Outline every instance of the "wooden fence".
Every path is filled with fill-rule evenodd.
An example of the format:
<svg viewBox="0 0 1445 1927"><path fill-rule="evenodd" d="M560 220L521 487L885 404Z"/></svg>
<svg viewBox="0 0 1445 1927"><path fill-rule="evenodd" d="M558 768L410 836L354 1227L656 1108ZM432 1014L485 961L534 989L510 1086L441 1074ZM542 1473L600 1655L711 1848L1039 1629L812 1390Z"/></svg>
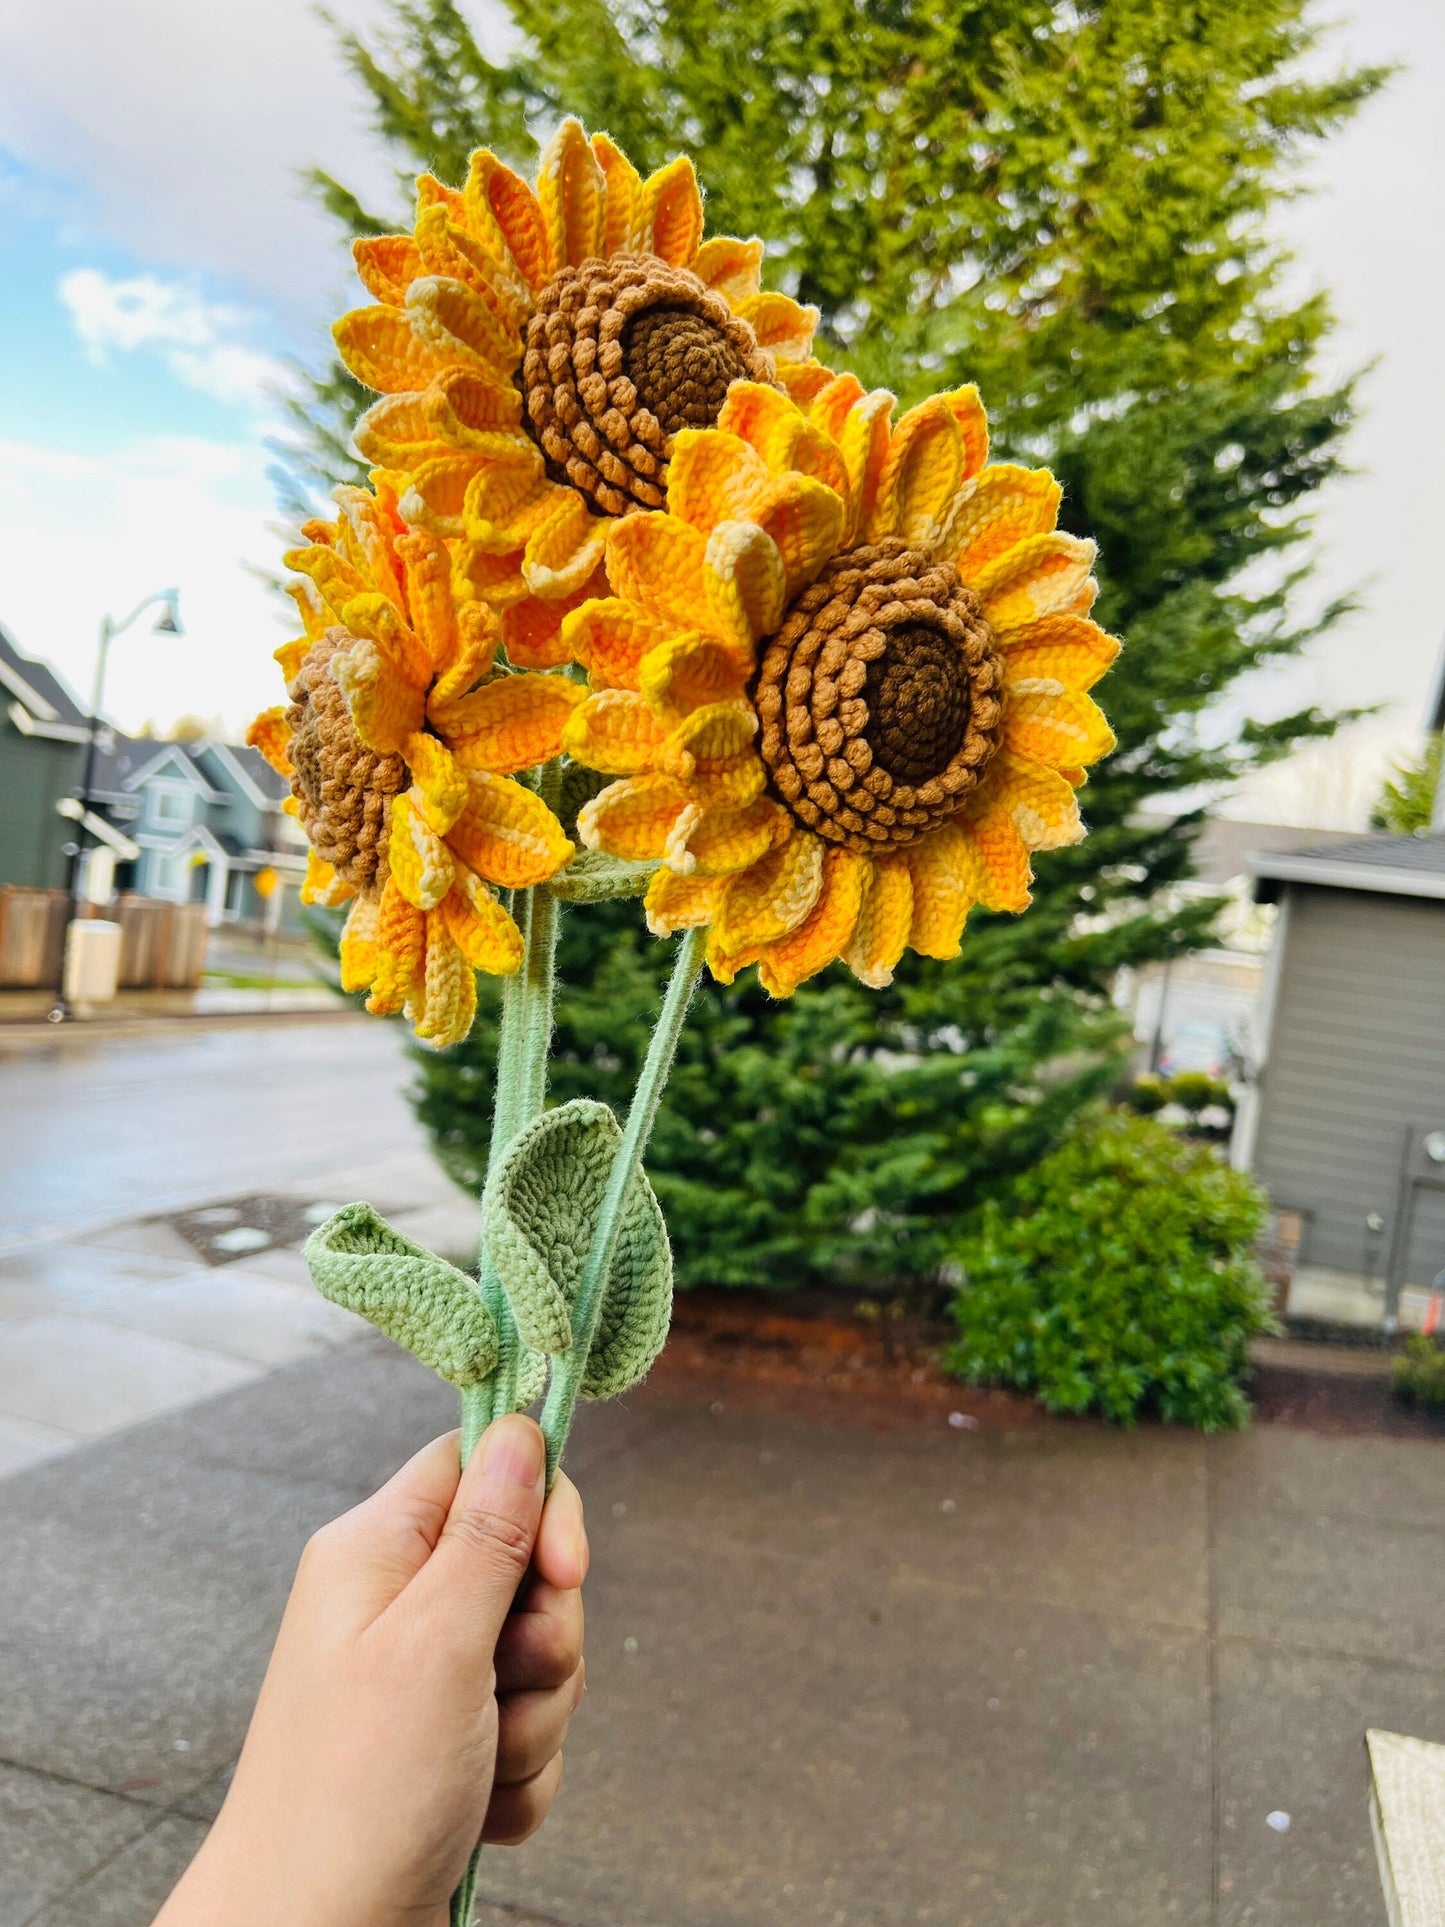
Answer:
<svg viewBox="0 0 1445 1927"><path fill-rule="evenodd" d="M107 915L122 926L119 989L192 989L199 986L204 969L208 934L204 904L177 905L128 892L104 910L81 904L81 915ZM0 885L0 988L56 988L59 983L68 900L65 892Z"/></svg>

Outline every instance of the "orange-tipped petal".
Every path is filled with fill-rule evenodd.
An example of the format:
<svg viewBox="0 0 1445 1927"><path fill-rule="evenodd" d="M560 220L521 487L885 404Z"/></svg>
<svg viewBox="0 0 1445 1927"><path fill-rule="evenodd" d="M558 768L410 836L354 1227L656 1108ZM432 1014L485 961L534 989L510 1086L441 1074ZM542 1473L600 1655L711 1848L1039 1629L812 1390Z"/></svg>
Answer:
<svg viewBox="0 0 1445 1927"><path fill-rule="evenodd" d="M788 600L810 584L841 544L847 517L846 504L832 488L805 475L792 474L775 479L766 497L755 506L750 518L772 538L783 560Z"/></svg>
<svg viewBox="0 0 1445 1927"><path fill-rule="evenodd" d="M699 876L684 877L663 866L656 873L649 885L644 898L644 913L648 929L654 936L667 937L681 930L702 927L713 920L725 885L725 879Z"/></svg>
<svg viewBox="0 0 1445 1927"><path fill-rule="evenodd" d="M376 937L378 917L378 904L376 898L358 897L353 901L339 940L340 985L343 991L350 993L370 988L375 978L377 963Z"/></svg>
<svg viewBox="0 0 1445 1927"><path fill-rule="evenodd" d="M304 904L322 907L336 907L352 898L353 890L313 848L308 853L306 873L300 891L301 900Z"/></svg>
<svg viewBox="0 0 1445 1927"><path fill-rule="evenodd" d="M940 546L956 509L963 468L963 443L957 422L941 397L932 397L903 416L894 430L868 529L871 536L900 536L912 546L932 555Z"/></svg>
<svg viewBox="0 0 1445 1927"><path fill-rule="evenodd" d="M540 154L535 190L546 238L549 264L554 273L566 266L577 266L601 253L604 237L606 178L578 119L568 116Z"/></svg>
<svg viewBox="0 0 1445 1927"><path fill-rule="evenodd" d="M524 888L551 877L571 858L574 849L554 815L534 792L509 777L471 769L468 773L471 793L468 804L448 837L461 860L487 881L499 887Z"/></svg>
<svg viewBox="0 0 1445 1927"><path fill-rule="evenodd" d="M454 938L443 910L439 907L429 912L426 919L426 951L421 1012L414 1031L418 1039L439 1050L456 1044L466 1037L474 1020L477 1006L476 980L473 969Z"/></svg>
<svg viewBox="0 0 1445 1927"><path fill-rule="evenodd" d="M398 539L395 549L404 571L405 601L412 627L429 661L428 677L454 657L456 649L455 607L451 588L451 557L443 542L426 532L414 531Z"/></svg>
<svg viewBox="0 0 1445 1927"><path fill-rule="evenodd" d="M715 931L720 951L734 951L775 941L799 927L818 901L822 889L824 844L806 830L795 829L790 837L730 883L722 901Z"/></svg>
<svg viewBox="0 0 1445 1927"><path fill-rule="evenodd" d="M380 899L376 928L376 965L372 991L367 1007L373 1014L388 1015L401 1011L420 984L424 970L426 949L426 916L406 900L392 877L388 877Z"/></svg>
<svg viewBox="0 0 1445 1927"><path fill-rule="evenodd" d="M592 694L570 715L562 735L562 746L571 757L598 771L619 776L636 775L652 767L667 732L643 696L615 688Z"/></svg>
<svg viewBox="0 0 1445 1927"><path fill-rule="evenodd" d="M767 780L761 760L752 746L758 725L755 712L743 702L713 703L693 712L671 732L657 754L658 769L686 783L689 800L714 809L740 808L761 794Z"/></svg>
<svg viewBox="0 0 1445 1927"><path fill-rule="evenodd" d="M296 602L302 621L307 645L324 637L333 620L332 614L312 581L304 578L286 584L286 593ZM286 667L279 650L275 657ZM293 678L294 672L287 675L288 682ZM287 566L294 566L288 558Z"/></svg>
<svg viewBox="0 0 1445 1927"><path fill-rule="evenodd" d="M779 475L792 471L811 476L834 490L840 497L847 498L852 484L838 444L786 396L762 384L738 381L732 385L719 416L717 429L740 436L761 457L770 473Z"/></svg>
<svg viewBox="0 0 1445 1927"><path fill-rule="evenodd" d="M764 248L761 239L740 240L729 237L715 237L702 243L690 265L691 269L706 286L716 289L736 307L759 291Z"/></svg>
<svg viewBox="0 0 1445 1927"><path fill-rule="evenodd" d="M669 835L664 854L664 863L677 874L709 877L729 875L748 869L785 840L790 832L790 820L784 810L765 796L761 796L737 810L717 810L690 803L677 819Z"/></svg>
<svg viewBox="0 0 1445 1927"><path fill-rule="evenodd" d="M347 602L353 597L370 592L371 586L351 563L329 546L315 544L287 552L283 559L287 567L309 578L331 614L331 620L338 619Z"/></svg>
<svg viewBox="0 0 1445 1927"><path fill-rule="evenodd" d="M371 640L360 639L331 657L331 674L345 696L352 723L364 743L379 755L399 754L407 738L422 727L425 709L424 691L400 676Z"/></svg>
<svg viewBox="0 0 1445 1927"><path fill-rule="evenodd" d="M439 539L452 540L464 533L464 509L468 488L478 469L478 458L475 454L450 452L420 460L409 473L400 504L406 519L413 527L426 530Z"/></svg>
<svg viewBox="0 0 1445 1927"><path fill-rule="evenodd" d="M640 605L654 616L673 619L685 626L694 626L703 607L703 564L708 542L699 531L670 514L657 512L631 515L610 523L606 559L608 577L616 596Z"/></svg>
<svg viewBox="0 0 1445 1927"><path fill-rule="evenodd" d="M428 706L443 707L471 691L490 671L494 663L501 627L496 612L487 604L471 599L455 606L455 641L452 653L444 662L429 694Z"/></svg>
<svg viewBox="0 0 1445 1927"><path fill-rule="evenodd" d="M360 279L377 302L399 307L404 301L406 289L422 271L421 257L411 235L395 234L360 238L352 243L353 257Z"/></svg>
<svg viewBox="0 0 1445 1927"><path fill-rule="evenodd" d="M284 644L273 652L273 658L280 666L285 683L288 687L295 679L312 645L310 638L302 637Z"/></svg>
<svg viewBox="0 0 1445 1927"><path fill-rule="evenodd" d="M1059 613L1011 631L1001 647L1006 689L1013 681L1040 678L1052 679L1073 690L1086 691L1106 672L1119 653L1120 643L1086 618Z"/></svg>
<svg viewBox="0 0 1445 1927"><path fill-rule="evenodd" d="M1064 847L1081 841L1084 832L1073 784L1058 770L1014 749L1001 747L989 772L988 785L1010 817L1029 851Z"/></svg>
<svg viewBox="0 0 1445 1927"><path fill-rule="evenodd" d="M727 641L744 661L753 661L756 642L779 627L788 597L787 567L777 544L769 533L753 522L723 522L708 537L702 574L704 595L703 618L714 632Z"/></svg>
<svg viewBox="0 0 1445 1927"><path fill-rule="evenodd" d="M515 274L519 287L537 292L549 277L546 236L540 207L530 187L511 169L484 148L471 156L468 180L463 191L466 227Z"/></svg>
<svg viewBox="0 0 1445 1927"><path fill-rule="evenodd" d="M742 698L750 665L733 646L706 634L686 631L668 638L650 650L643 662L636 682L641 694L667 724L674 725L700 707L720 702L734 702Z"/></svg>
<svg viewBox="0 0 1445 1927"><path fill-rule="evenodd" d="M641 176L630 160L607 134L594 134L591 139L591 147L605 180L605 211L602 246L604 258L637 246L636 225L640 214Z"/></svg>
<svg viewBox="0 0 1445 1927"><path fill-rule="evenodd" d="M439 206L426 210L416 223L415 238L425 274L461 283L491 309L500 327L510 335L519 332L530 304L525 300L510 269L497 260L493 253L453 218L450 210Z"/></svg>
<svg viewBox="0 0 1445 1927"><path fill-rule="evenodd" d="M572 658L584 665L599 685L637 690L643 658L669 640L675 632L668 624L658 621L633 604L612 596L589 600L562 620L562 636Z"/></svg>
<svg viewBox="0 0 1445 1927"><path fill-rule="evenodd" d="M950 540L956 545L954 559L965 584L971 584L983 569L1024 539L1054 529L1062 489L1046 469L1028 470L1008 463L987 466L978 476L951 527Z"/></svg>
<svg viewBox="0 0 1445 1927"><path fill-rule="evenodd" d="M590 513L580 492L559 489L557 500L550 513L526 539L522 571L533 594L542 598L560 599L569 595L585 584L602 562L610 523Z"/></svg>
<svg viewBox="0 0 1445 1927"><path fill-rule="evenodd" d="M417 341L435 358L437 369L459 365L477 374L510 373L522 356L521 334L502 320L488 301L462 282L445 276L427 275L412 283L407 293L406 313Z"/></svg>
<svg viewBox="0 0 1445 1927"><path fill-rule="evenodd" d="M1091 589L1090 575L1096 551L1094 543L1060 532L1029 536L980 572L971 586L978 597L982 614L999 637L1054 612L1078 612L1076 602Z"/></svg>
<svg viewBox="0 0 1445 1927"><path fill-rule="evenodd" d="M638 246L675 267L690 267L701 240L704 222L703 209L693 164L687 157L676 157L644 181L639 199Z"/></svg>
<svg viewBox="0 0 1445 1927"><path fill-rule="evenodd" d="M485 882L464 866L459 866L456 885L441 907L451 934L471 968L493 975L512 975L521 967L525 947L518 926Z"/></svg>
<svg viewBox="0 0 1445 1927"><path fill-rule="evenodd" d="M808 360L820 316L817 308L803 305L780 293L765 291L749 297L737 304L736 312L751 324L761 347L771 352L781 362L799 362Z"/></svg>
<svg viewBox="0 0 1445 1927"><path fill-rule="evenodd" d="M343 623L350 634L373 642L394 673L418 690L425 690L432 680L433 666L430 652L415 633L403 620L393 602L383 594L372 592L352 598L342 612Z"/></svg>
<svg viewBox="0 0 1445 1927"><path fill-rule="evenodd" d="M437 435L454 448L490 455L499 454L502 445L494 439L500 434L519 429L522 401L515 383L486 373L456 367L439 375L419 400L426 421Z"/></svg>
<svg viewBox="0 0 1445 1927"><path fill-rule="evenodd" d="M366 386L385 394L421 391L445 365L445 360L415 334L407 311L399 307L384 305L350 311L339 319L331 330L339 355L352 374Z"/></svg>
<svg viewBox="0 0 1445 1927"><path fill-rule="evenodd" d="M752 505L765 495L773 479L760 455L739 436L716 429L683 430L675 436L668 469L667 503L669 513L708 534L722 521L747 518Z"/></svg>
<svg viewBox="0 0 1445 1927"><path fill-rule="evenodd" d="M1001 912L1020 912L1029 906L1032 874L1028 848L1016 825L1006 797L997 791L985 791L983 802L960 820L973 845L977 864L977 899L983 909ZM990 774L990 782L997 771L998 757Z"/></svg>
<svg viewBox="0 0 1445 1927"><path fill-rule="evenodd" d="M921 955L947 960L958 954L968 911L980 900L983 871L975 841L968 828L952 818L905 852L912 884L912 909L908 945Z"/></svg>
<svg viewBox="0 0 1445 1927"><path fill-rule="evenodd" d="M465 768L511 774L549 760L559 752L567 719L585 698L585 690L565 677L531 673L499 678L444 708L432 705L431 718Z"/></svg>
<svg viewBox="0 0 1445 1927"><path fill-rule="evenodd" d="M453 551L453 588L460 604L474 598L496 609L505 609L528 597L530 592L522 570L522 549L496 549L484 543L461 540Z"/></svg>
<svg viewBox="0 0 1445 1927"><path fill-rule="evenodd" d="M663 856L670 831L689 799L683 787L668 776L654 774L616 781L584 805L578 816L578 832L586 847L632 861L658 860Z"/></svg>
<svg viewBox="0 0 1445 1927"><path fill-rule="evenodd" d="M871 860L869 879L852 936L844 954L846 962L856 978L872 989L887 988L909 940L913 914L913 883L906 853L894 850Z"/></svg>
<svg viewBox="0 0 1445 1927"><path fill-rule="evenodd" d="M410 471L424 462L446 455L449 445L437 432L427 413L425 395L410 393L383 396L361 416L352 435L357 449L366 461L388 468Z"/></svg>
<svg viewBox="0 0 1445 1927"><path fill-rule="evenodd" d="M455 866L446 845L408 794L395 797L391 804L388 855L390 875L409 903L422 910L436 909L452 886Z"/></svg>
<svg viewBox="0 0 1445 1927"><path fill-rule="evenodd" d="M566 596L548 599L529 597L506 610L502 617L502 634L509 661L516 667L540 670L556 667L574 660L572 648L563 631L565 619L590 599L605 596L607 585L604 571L599 567L586 582Z"/></svg>
<svg viewBox="0 0 1445 1927"><path fill-rule="evenodd" d="M466 805L468 794L466 777L451 749L430 732L421 731L408 738L402 752L413 778L412 799L421 809L428 823L438 834L445 835Z"/></svg>
<svg viewBox="0 0 1445 1927"><path fill-rule="evenodd" d="M807 409L813 401L834 380L834 371L813 357L800 361L778 361L776 369L776 378L782 390L802 408Z"/></svg>
<svg viewBox="0 0 1445 1927"><path fill-rule="evenodd" d="M850 483L847 534L849 541L859 539L863 531L873 526L882 479L890 456L892 433L890 424L894 398L887 390L877 389L851 399L833 438L841 450ZM819 416L832 393L831 387L812 405L815 420Z"/></svg>
<svg viewBox="0 0 1445 1927"><path fill-rule="evenodd" d="M288 777L293 773L288 751L292 732L286 721L286 707L278 706L262 712L253 722L246 736L246 743L259 751L278 774Z"/></svg>
<svg viewBox="0 0 1445 1927"><path fill-rule="evenodd" d="M1058 769L1088 766L1113 749L1116 740L1102 712L1088 695L1062 689L1056 682L1042 680L1009 682L1003 724L1003 740L1012 750Z"/></svg>
<svg viewBox="0 0 1445 1927"><path fill-rule="evenodd" d="M844 954L856 926L869 870L869 859L839 846L830 846L823 851L822 880L817 902L802 923L783 937L768 945L759 961L759 977L764 988L775 998L788 998L798 986Z"/></svg>
<svg viewBox="0 0 1445 1927"><path fill-rule="evenodd" d="M963 472L966 479L980 473L988 460L989 434L987 416L978 389L973 383L938 397L953 415L960 429L964 452Z"/></svg>

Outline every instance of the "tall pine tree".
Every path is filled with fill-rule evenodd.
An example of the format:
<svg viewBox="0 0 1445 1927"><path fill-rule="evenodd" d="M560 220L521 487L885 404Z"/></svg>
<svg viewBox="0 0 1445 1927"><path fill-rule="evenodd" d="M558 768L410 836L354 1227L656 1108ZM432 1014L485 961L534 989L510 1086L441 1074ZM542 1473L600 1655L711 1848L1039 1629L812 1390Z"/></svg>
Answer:
<svg viewBox="0 0 1445 1927"><path fill-rule="evenodd" d="M1232 781L1337 721L1312 710L1221 734L1210 707L1250 669L1295 654L1340 611L1303 625L1292 612L1311 495L1338 469L1351 390L1320 388L1311 371L1330 318L1322 299L1288 305L1267 221L1310 146L1339 126L1385 77L1375 69L1307 80L1305 0L959 0L794 0L744 9L680 0L507 0L519 50L491 60L454 0L399 0L385 36L341 41L402 179L423 168L458 181L476 144L525 166L563 111L611 132L645 170L686 149L708 193L709 231L763 234L770 282L821 308L820 355L912 400L931 389L977 380L992 411L998 456L1052 464L1066 488L1061 525L1100 544L1098 616L1127 646L1099 693L1120 741L1083 794L1088 841L1042 858L1034 906L1023 918L973 918L957 963L908 958L888 993L865 992L838 968L779 1007L748 982L700 998L650 1159L689 1280L788 1283L810 1275L921 1282L937 1277L959 1217L991 1182L1047 1149L1076 1105L1110 1077L1118 1034L1107 996L1116 969L1179 955L1208 938L1213 906L1179 897L1199 817L1168 799ZM665 957L627 904L573 914L564 933L556 1093L587 1089L624 1106ZM493 1037L485 1024L470 1044L422 1067L420 1108L453 1170L472 1181L480 1168ZM299 420L293 474L334 476L359 393L333 369ZM386 231L408 220L363 210L340 182L318 172L315 185L348 231Z"/></svg>

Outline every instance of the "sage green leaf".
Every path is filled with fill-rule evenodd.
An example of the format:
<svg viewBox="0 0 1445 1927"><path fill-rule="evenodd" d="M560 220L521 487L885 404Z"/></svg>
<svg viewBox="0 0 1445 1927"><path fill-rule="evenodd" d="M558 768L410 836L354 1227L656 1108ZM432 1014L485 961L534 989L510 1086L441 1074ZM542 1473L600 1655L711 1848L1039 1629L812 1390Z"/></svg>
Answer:
<svg viewBox="0 0 1445 1927"><path fill-rule="evenodd" d="M619 859L603 853L583 850L568 865L549 879L545 887L559 899L571 902L599 902L643 895L660 866L655 862L635 862Z"/></svg>
<svg viewBox="0 0 1445 1927"><path fill-rule="evenodd" d="M498 1355L498 1336L494 1321L471 1278L390 1228L368 1204L346 1205L310 1235L303 1250L314 1282L323 1296L359 1314L460 1390L486 1380L494 1370Z"/></svg>
<svg viewBox="0 0 1445 1927"><path fill-rule="evenodd" d="M618 1122L606 1106L580 1098L538 1117L511 1143L489 1185L483 1202L483 1239L525 1343L536 1350L559 1354L572 1348L571 1314L621 1135ZM645 1174L638 1170L628 1185L613 1262L604 1283L598 1328L581 1385L584 1397L603 1398L622 1392L645 1376L665 1341L672 1303L672 1260L662 1213Z"/></svg>

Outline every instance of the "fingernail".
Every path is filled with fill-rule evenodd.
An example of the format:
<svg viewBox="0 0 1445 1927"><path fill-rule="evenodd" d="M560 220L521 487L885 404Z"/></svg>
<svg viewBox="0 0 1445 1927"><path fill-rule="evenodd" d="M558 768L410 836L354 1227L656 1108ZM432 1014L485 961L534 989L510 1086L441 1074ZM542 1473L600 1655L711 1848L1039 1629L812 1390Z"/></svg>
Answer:
<svg viewBox="0 0 1445 1927"><path fill-rule="evenodd" d="M545 1476L545 1447L541 1432L534 1422L518 1414L501 1420L492 1425L482 1439L480 1450L480 1469L485 1477L500 1485L515 1485L528 1490L540 1488Z"/></svg>
<svg viewBox="0 0 1445 1927"><path fill-rule="evenodd" d="M590 1566L590 1547L585 1529L579 1521L576 1529L574 1554L581 1578L585 1580Z"/></svg>

